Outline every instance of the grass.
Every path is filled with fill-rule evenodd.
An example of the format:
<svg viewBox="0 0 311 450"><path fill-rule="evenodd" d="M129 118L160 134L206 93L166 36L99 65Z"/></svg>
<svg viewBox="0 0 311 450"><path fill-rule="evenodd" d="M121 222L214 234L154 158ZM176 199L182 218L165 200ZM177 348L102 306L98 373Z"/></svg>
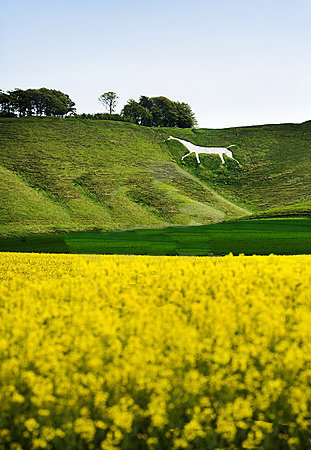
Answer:
<svg viewBox="0 0 311 450"><path fill-rule="evenodd" d="M197 165L194 154L181 161L181 156L185 153L185 149L179 142L172 140L166 142L177 163L198 178L202 180L226 198L255 212L263 211L302 203L307 206L306 210L311 217L311 193L310 189L311 181L311 121L301 124L289 124L252 126L217 130L207 129L162 129L161 131L164 137L172 136L187 140L197 145L206 146L227 146L236 143L236 147L231 148L234 157L238 160L240 165L226 157L226 165L221 165L219 157L211 155L200 155L201 165Z"/></svg>
<svg viewBox="0 0 311 450"><path fill-rule="evenodd" d="M311 217L311 200L306 202L298 203L291 205L283 206L256 213L248 218L263 218L276 217L274 218L281 217Z"/></svg>
<svg viewBox="0 0 311 450"><path fill-rule="evenodd" d="M243 216L248 212L214 192L206 183L194 176L174 161L167 145L157 130L128 123L77 119L43 118L26 118L22 119L1 119L0 130L0 235L21 235L35 233L52 233L56 231L129 229L147 227L163 227L171 225L199 225Z"/></svg>
<svg viewBox="0 0 311 450"><path fill-rule="evenodd" d="M171 227L163 229L151 229L111 232L77 232L65 234L56 234L36 235L20 237L0 238L0 251L68 253L87 254L100 254L177 255L199 256L208 255L224 255L231 252L235 255L243 253L247 255L289 254L311 254L311 219L256 219L250 220L231 221L205 226L199 226Z"/></svg>
<svg viewBox="0 0 311 450"><path fill-rule="evenodd" d="M155 129L122 122L52 118L26 118L22 119L0 119L0 235L8 236L77 231L112 230L122 230L176 226L206 225L246 217L311 217L311 123L255 126L217 130L209 129ZM234 156L241 164L226 158L226 165L221 164L220 157L213 155L201 155L201 165L197 163L194 154L180 161L186 150L179 142L165 139L170 135L185 139L202 146L225 146L236 144L232 149Z"/></svg>

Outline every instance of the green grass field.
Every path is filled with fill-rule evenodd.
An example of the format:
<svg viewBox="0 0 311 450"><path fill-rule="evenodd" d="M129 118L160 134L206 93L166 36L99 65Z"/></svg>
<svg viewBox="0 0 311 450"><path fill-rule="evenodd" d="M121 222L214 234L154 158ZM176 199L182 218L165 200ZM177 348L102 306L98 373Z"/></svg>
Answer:
<svg viewBox="0 0 311 450"><path fill-rule="evenodd" d="M62 231L100 229L106 230L151 227L155 228L173 225L199 225L245 216L248 211L222 197L203 181L197 178L175 162L166 143L157 130L128 123L93 120L48 118L27 118L23 119L0 119L0 235L10 235Z"/></svg>
<svg viewBox="0 0 311 450"><path fill-rule="evenodd" d="M218 130L204 129L162 129L164 137L172 136L187 140L197 145L206 146L227 146L233 144L237 145L230 149L240 165L228 158L225 166L220 164L217 156L201 155L202 166L196 163L194 155L188 156L182 164L180 159L184 152L184 147L176 141L171 140L167 142L176 161L198 178L206 182L223 196L240 205L244 205L255 213L267 210L266 216L273 215L269 210L292 205L290 212L294 213L297 204L298 214L302 203L305 207L304 210L311 214L311 121L300 124L290 124L251 126Z"/></svg>
<svg viewBox="0 0 311 450"><path fill-rule="evenodd" d="M306 202L296 203L292 205L282 206L264 211L258 212L249 216L250 219L255 218L255 219L260 218L267 218L272 217L276 218L287 217L311 217L311 200Z"/></svg>
<svg viewBox="0 0 311 450"><path fill-rule="evenodd" d="M9 236L77 231L104 230L121 230L175 226L203 225L241 218L246 216L261 217L311 216L311 123L256 126L217 130L207 129L157 129L139 126L129 123L80 119L40 118L0 119L0 235ZM193 154L182 162L181 158L187 151L179 142L165 140L170 134L203 146L227 146L235 143L233 154L240 164L227 158L224 166L218 156L201 155L202 164L198 165Z"/></svg>
<svg viewBox="0 0 311 450"><path fill-rule="evenodd" d="M260 255L275 254L311 254L311 219L259 219L257 220L245 220L193 227L171 227L163 229L152 229L112 232L77 232L53 235L49 234L6 238L0 238L0 251L44 252L61 253L96 254L185 255L224 255L231 252L236 255L242 253L249 255L256 254Z"/></svg>

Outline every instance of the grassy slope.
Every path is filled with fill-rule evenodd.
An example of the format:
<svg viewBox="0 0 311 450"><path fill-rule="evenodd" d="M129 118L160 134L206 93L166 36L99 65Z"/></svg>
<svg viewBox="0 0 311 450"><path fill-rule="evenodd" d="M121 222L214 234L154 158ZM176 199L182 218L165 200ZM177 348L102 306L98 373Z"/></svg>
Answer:
<svg viewBox="0 0 311 450"><path fill-rule="evenodd" d="M61 230L112 229L124 229L140 227L158 227L176 224L189 225L199 225L244 216L247 211L226 200L197 178L173 161L168 147L156 130L127 123L49 118L29 118L25 119L0 119L0 235L48 232Z"/></svg>
<svg viewBox="0 0 311 450"><path fill-rule="evenodd" d="M264 216L277 215L309 215L311 208L311 123L272 125L215 130L165 129L159 130L118 122L46 118L0 119L0 234L4 235L63 230L112 229L125 229L141 227L161 227L169 225L198 225L241 217L250 211ZM177 141L164 141L170 134L203 146L227 146L234 143L233 154L240 162L240 166L229 158L223 166L217 156L201 156L202 165L198 165L193 154L181 162L181 157L187 150Z"/></svg>
<svg viewBox="0 0 311 450"><path fill-rule="evenodd" d="M273 218L292 217L311 217L311 201L305 201L307 202L296 203L292 205L282 206L264 211L258 212L248 217L251 219L264 218L268 218L275 217Z"/></svg>
<svg viewBox="0 0 311 450"><path fill-rule="evenodd" d="M240 161L240 166L228 158L225 166L221 165L218 156L200 156L202 164L198 167L194 154L184 159L183 167L187 169L196 176L202 179L224 196L239 204L245 205L254 212L289 206L292 213L303 211L309 215L311 210L311 121L301 124L292 124L270 125L234 128L220 130L200 129L196 130L162 129L162 133L166 138L170 135L190 141L197 145L206 146L227 146L236 143L236 147L231 148L234 157ZM167 144L178 162L186 150L179 142L170 140ZM270 216L267 211L266 216Z"/></svg>

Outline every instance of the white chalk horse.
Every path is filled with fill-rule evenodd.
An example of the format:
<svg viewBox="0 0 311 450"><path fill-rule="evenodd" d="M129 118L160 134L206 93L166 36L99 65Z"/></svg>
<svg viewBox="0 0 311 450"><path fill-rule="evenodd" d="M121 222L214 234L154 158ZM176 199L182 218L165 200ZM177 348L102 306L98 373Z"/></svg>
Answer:
<svg viewBox="0 0 311 450"><path fill-rule="evenodd" d="M224 147L205 147L197 146L187 141L177 138L171 136L167 139L173 139L178 141L181 143L188 149L189 153L185 155L181 158L182 160L187 156L194 152L198 163L200 163L199 154L215 154L219 155L223 164L225 163L225 161L223 155L225 155L230 158L239 163L234 157L233 159L232 153L229 149L229 148L234 146L235 145L231 145L226 148Z"/></svg>

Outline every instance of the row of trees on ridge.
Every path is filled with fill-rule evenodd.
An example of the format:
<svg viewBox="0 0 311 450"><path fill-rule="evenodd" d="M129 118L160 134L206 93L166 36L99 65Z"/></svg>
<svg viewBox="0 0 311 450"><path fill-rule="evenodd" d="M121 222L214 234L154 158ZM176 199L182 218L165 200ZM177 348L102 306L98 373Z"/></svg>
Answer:
<svg viewBox="0 0 311 450"><path fill-rule="evenodd" d="M189 105L183 102L173 101L163 96L155 97L140 96L140 98L138 102L131 98L121 111L121 117L137 124L146 126L163 127L179 127L181 128L192 127L197 124L194 114ZM98 100L102 103L109 113L110 114L114 113L118 97L116 93L112 92L106 92L100 96Z"/></svg>
<svg viewBox="0 0 311 450"><path fill-rule="evenodd" d="M75 117L79 117L93 119L128 121L139 125L155 127L172 127L189 128L195 126L197 123L193 112L187 103L177 101L173 101L163 96L155 97L140 96L138 102L131 98L123 108L120 115L115 113L118 97L116 93L112 92L106 92L99 97L99 100L107 110L107 113L86 114L76 115L75 104L68 95L60 91L44 88L28 90L16 89L5 92L0 89L0 117L49 116L55 116L62 117L70 115Z"/></svg>
<svg viewBox="0 0 311 450"><path fill-rule="evenodd" d="M158 97L153 97L141 96L138 102L132 99L129 100L122 110L121 114L135 123L141 125L157 127L171 127L188 128L193 127L197 123L193 112L188 104L183 102L176 102L162 96Z"/></svg>
<svg viewBox="0 0 311 450"><path fill-rule="evenodd" d="M75 104L68 95L60 91L46 88L41 88L39 89L29 89L25 90L19 89L15 89L11 91L4 92L0 89L0 116L5 117L15 117L17 114L19 117L30 116L54 116L63 117L69 114L75 114Z"/></svg>

